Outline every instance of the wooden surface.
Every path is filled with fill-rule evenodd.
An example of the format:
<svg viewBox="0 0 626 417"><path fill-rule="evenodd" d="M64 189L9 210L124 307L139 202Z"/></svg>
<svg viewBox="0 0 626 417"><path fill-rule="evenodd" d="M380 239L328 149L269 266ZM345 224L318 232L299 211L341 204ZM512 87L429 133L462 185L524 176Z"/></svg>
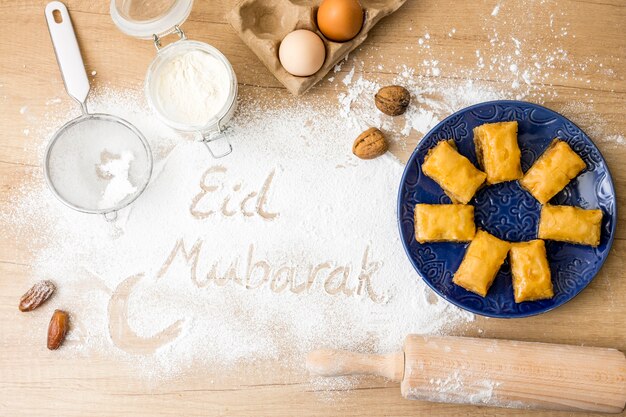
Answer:
<svg viewBox="0 0 626 417"><path fill-rule="evenodd" d="M354 391L319 394L312 390L307 377L297 372L262 372L272 364L265 364L256 369L234 369L226 375L195 374L161 384L134 376L129 365L96 355L68 358L47 351L34 330L49 320L19 313L16 304L30 279L29 264L33 258L33 235L8 239L7 225L2 225L0 249L0 416L189 416L204 415L285 416L339 416L376 415L410 416L523 415L527 412L406 401L401 399L399 385L375 378L363 380ZM603 142L597 135L626 133L626 82L623 77L626 70L626 3L622 0L505 1L496 19L504 19L513 3L525 11L538 11L511 24L511 30L524 31L526 44L543 45L549 43L550 13L570 33L559 40L567 54L528 100L535 100L542 91L553 91L542 100L547 106L564 113L589 132L606 156L616 185L620 219L611 257L593 283L574 300L552 312L521 320L478 319L461 332L465 335L611 347L626 350L626 275L623 271L626 254L626 232L621 225L625 216L626 180L626 147ZM30 122L20 114L20 107L27 106L32 117L42 117L46 112L46 100L56 97L70 103L64 92L43 17L44 2L9 0L0 2L0 128L0 177L1 201L4 205L41 168L37 150L43 138L23 134ZM497 1L409 0L398 13L382 21L352 58L365 64L356 69L382 81L391 80L402 64L416 68L416 75L428 75L421 64L428 55L459 68L475 64L474 50L490 50L489 35L483 28ZM139 88L148 65L155 55L152 43L133 39L121 34L110 21L107 1L75 1L68 2L88 72L97 71L91 85L107 85L117 88ZM245 94L279 98L290 97L222 18L232 5L230 0L198 1L184 27L189 37L213 44L230 58ZM337 100L337 94L346 88L341 82L324 82L302 99ZM479 76L489 85L511 85L496 73L487 71ZM430 50L415 47L427 31L430 35ZM566 415L558 412L538 412L539 416ZM464 82L463 77L454 76L452 81ZM406 158L410 147L399 156ZM346 64L343 74L352 67Z"/></svg>

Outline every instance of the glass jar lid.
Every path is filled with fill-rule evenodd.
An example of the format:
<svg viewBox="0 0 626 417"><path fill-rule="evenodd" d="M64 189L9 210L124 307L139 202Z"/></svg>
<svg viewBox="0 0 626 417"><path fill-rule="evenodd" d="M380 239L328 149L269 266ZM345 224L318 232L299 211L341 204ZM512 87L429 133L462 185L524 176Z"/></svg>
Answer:
<svg viewBox="0 0 626 417"><path fill-rule="evenodd" d="M112 19L118 28L123 32L131 36L142 39L152 39L153 35L162 36L171 32L176 25L181 25L189 15L193 4L193 0L111 0L110 11Z"/></svg>

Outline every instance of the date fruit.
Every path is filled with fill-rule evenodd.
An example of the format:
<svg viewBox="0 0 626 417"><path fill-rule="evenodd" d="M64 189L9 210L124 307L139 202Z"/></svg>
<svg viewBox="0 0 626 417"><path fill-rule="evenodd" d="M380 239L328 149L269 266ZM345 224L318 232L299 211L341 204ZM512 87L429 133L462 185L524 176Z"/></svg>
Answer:
<svg viewBox="0 0 626 417"><path fill-rule="evenodd" d="M36 283L21 297L19 307L20 311L25 312L31 311L37 308L50 298L56 289L54 283L48 280L43 280Z"/></svg>
<svg viewBox="0 0 626 417"><path fill-rule="evenodd" d="M65 339L67 333L69 329L69 315L67 312L60 310L55 310L49 324L47 339L47 348L51 350L55 350L59 348Z"/></svg>

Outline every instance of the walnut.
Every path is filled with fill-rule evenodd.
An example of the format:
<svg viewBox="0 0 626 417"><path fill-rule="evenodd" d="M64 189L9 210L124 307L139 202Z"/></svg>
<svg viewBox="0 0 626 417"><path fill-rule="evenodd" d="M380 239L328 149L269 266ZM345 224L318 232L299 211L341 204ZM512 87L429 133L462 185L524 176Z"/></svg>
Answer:
<svg viewBox="0 0 626 417"><path fill-rule="evenodd" d="M406 110L410 102L410 93L402 86L393 85L381 88L375 96L375 103L377 108L384 113L391 116L397 116L403 114Z"/></svg>
<svg viewBox="0 0 626 417"><path fill-rule="evenodd" d="M388 149L388 144L382 132L376 128L372 127L360 134L355 141L352 148L353 154L362 159L373 159L385 153Z"/></svg>

